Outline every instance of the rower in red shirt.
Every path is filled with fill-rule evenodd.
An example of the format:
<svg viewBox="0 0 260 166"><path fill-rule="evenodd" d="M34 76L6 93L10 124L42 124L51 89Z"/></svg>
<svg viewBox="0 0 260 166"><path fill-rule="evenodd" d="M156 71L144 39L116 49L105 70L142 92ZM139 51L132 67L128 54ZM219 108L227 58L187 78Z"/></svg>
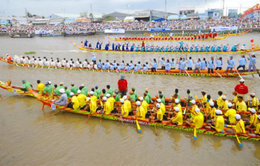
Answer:
<svg viewBox="0 0 260 166"><path fill-rule="evenodd" d="M118 88L120 92L122 95L126 95L126 93L128 89L128 83L126 79L125 80L125 76L122 75L120 79L118 81Z"/></svg>
<svg viewBox="0 0 260 166"><path fill-rule="evenodd" d="M248 92L248 88L245 84L244 86L244 79L241 79L240 82L240 84L236 85L237 86L233 89L238 93L238 96L242 96L244 101L245 97L245 96Z"/></svg>

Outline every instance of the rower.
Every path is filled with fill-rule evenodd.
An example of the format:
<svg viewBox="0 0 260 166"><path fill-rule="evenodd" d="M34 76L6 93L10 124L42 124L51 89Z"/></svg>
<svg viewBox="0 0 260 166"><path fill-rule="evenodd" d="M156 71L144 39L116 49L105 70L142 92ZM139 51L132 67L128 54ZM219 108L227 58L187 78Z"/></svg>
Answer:
<svg viewBox="0 0 260 166"><path fill-rule="evenodd" d="M103 97L102 101L103 99L103 102L105 102L103 110L105 115L109 115L110 114L112 110L111 111L111 106L109 101L107 101L107 97Z"/></svg>
<svg viewBox="0 0 260 166"><path fill-rule="evenodd" d="M245 55L241 55L243 56L239 59L239 67L238 65L237 70L239 70L239 68L243 68L243 71L245 71L245 67L247 63L247 58L246 60Z"/></svg>
<svg viewBox="0 0 260 166"><path fill-rule="evenodd" d="M241 118L241 115L237 114L235 115L236 121L236 126L234 128L232 127L234 133L239 134L245 134L246 132L244 122Z"/></svg>
<svg viewBox="0 0 260 166"><path fill-rule="evenodd" d="M182 114L182 109L179 99L175 99L175 103L174 110L172 111L174 111L177 106L179 112ZM168 112L168 119L170 119L170 116L174 114L172 113L174 112Z"/></svg>
<svg viewBox="0 0 260 166"><path fill-rule="evenodd" d="M214 73L213 70L215 67L214 57L211 57L211 60L208 61L208 73L211 73L209 72Z"/></svg>
<svg viewBox="0 0 260 166"><path fill-rule="evenodd" d="M67 102L68 98L66 92L65 94L65 89L61 88L63 89L59 89L59 91L61 95L61 96L58 100L54 102L56 105L66 106L67 104Z"/></svg>
<svg viewBox="0 0 260 166"><path fill-rule="evenodd" d="M196 101L195 100L191 100L191 103L190 101L192 108L190 112L191 113L186 113L185 116L184 120L185 118L186 120L188 116L192 116L191 117L192 120L197 114L195 110L195 109L199 107L196 105Z"/></svg>
<svg viewBox="0 0 260 166"><path fill-rule="evenodd" d="M123 96L124 102L124 106L125 104L129 115L133 115L132 109L131 106L131 102L129 101L127 96Z"/></svg>
<svg viewBox="0 0 260 166"><path fill-rule="evenodd" d="M146 87L145 92L147 95L149 100L148 101L145 99L149 105L150 101L151 103L151 96L148 90L148 87L147 89Z"/></svg>
<svg viewBox="0 0 260 166"><path fill-rule="evenodd" d="M219 132L223 131L224 130L224 126L225 124L223 116L220 115L222 114L221 110L217 110L215 111L216 117L214 118L214 122L212 122L213 126L214 126L216 131Z"/></svg>
<svg viewBox="0 0 260 166"><path fill-rule="evenodd" d="M87 96L85 94L81 94L81 92L79 89L77 93L78 94L77 98L79 102L79 109L84 110L86 106L86 100Z"/></svg>
<svg viewBox="0 0 260 166"><path fill-rule="evenodd" d="M139 99L141 103L141 105L144 109L146 115L148 111L148 107L149 105L144 99L143 101L143 97L140 97Z"/></svg>
<svg viewBox="0 0 260 166"><path fill-rule="evenodd" d="M234 110L233 108L233 104L232 103L228 103L228 108L229 108L224 115L225 115L226 118L227 116L226 123L228 124L232 124L230 125L235 124L236 120L235 118L236 112L235 108Z"/></svg>
<svg viewBox="0 0 260 166"><path fill-rule="evenodd" d="M53 92L54 87L51 83L51 81L48 81L45 86L43 93L43 94L47 94L47 92L49 96L51 96Z"/></svg>
<svg viewBox="0 0 260 166"><path fill-rule="evenodd" d="M260 135L260 115L258 115L258 118L255 132L254 133L258 135Z"/></svg>
<svg viewBox="0 0 260 166"><path fill-rule="evenodd" d="M32 89L32 86L28 81L22 80L23 85L23 89L21 89L25 92L26 90L28 93L28 89Z"/></svg>
<svg viewBox="0 0 260 166"><path fill-rule="evenodd" d="M246 124L246 129L248 129L255 128L257 124L257 120L258 116L255 109L253 108L249 108L250 112L250 117L249 121L247 120L246 119L246 123L245 126Z"/></svg>
<svg viewBox="0 0 260 166"><path fill-rule="evenodd" d="M121 107L121 115L124 117L128 117L129 112L128 111L127 105L125 104L124 99L120 99Z"/></svg>
<svg viewBox="0 0 260 166"><path fill-rule="evenodd" d="M243 97L242 96L238 96L238 102L236 104L237 109L236 109L239 113L242 112L242 113L247 112L247 108L246 104L243 100Z"/></svg>
<svg viewBox="0 0 260 166"><path fill-rule="evenodd" d="M223 96L221 97L222 99L221 109L225 111L228 110L228 101L226 97L227 96Z"/></svg>
<svg viewBox="0 0 260 166"><path fill-rule="evenodd" d="M230 59L227 60L228 66L227 64L227 68L225 72L226 74L230 68L230 73L232 73L232 69L235 68L235 62L232 55L231 57L230 55Z"/></svg>
<svg viewBox="0 0 260 166"><path fill-rule="evenodd" d="M88 88L83 85L85 84L81 84L81 87L80 85L79 89L81 92L81 94L85 94L83 95L88 96Z"/></svg>
<svg viewBox="0 0 260 166"><path fill-rule="evenodd" d="M166 112L165 105L162 101L161 99L157 99L157 103L161 104L160 105L160 108L162 112L163 117L164 116Z"/></svg>
<svg viewBox="0 0 260 166"><path fill-rule="evenodd" d="M259 101L257 97L256 98L255 93L251 93L250 95L251 99L252 97L251 108L254 108L256 111L257 113L259 111L258 106L259 108Z"/></svg>
<svg viewBox="0 0 260 166"><path fill-rule="evenodd" d="M38 89L36 89L40 95L42 95L44 90L45 86L40 80L37 80L37 85L38 83L37 88Z"/></svg>
<svg viewBox="0 0 260 166"><path fill-rule="evenodd" d="M152 115L149 117L149 121L154 122L156 122L161 123L163 119L163 114L161 109L159 108L161 107L159 103L156 104L157 109L155 113L155 111L151 111L154 112L150 114ZM156 117L155 115L156 113Z"/></svg>
<svg viewBox="0 0 260 166"><path fill-rule="evenodd" d="M186 120L186 124L193 127L193 126L197 129L202 128L203 126L204 118L202 114L201 115L200 110L201 109L197 108L195 110L194 118Z"/></svg>
<svg viewBox="0 0 260 166"><path fill-rule="evenodd" d="M235 97L233 98L235 99L231 100L234 104L235 107L238 100L237 97L237 92L235 90L233 93L232 91L232 95Z"/></svg>
<svg viewBox="0 0 260 166"><path fill-rule="evenodd" d="M55 92L57 96L60 96L61 95L59 91L60 89L64 89L64 83L62 82L61 81L59 85L56 89Z"/></svg>
<svg viewBox="0 0 260 166"><path fill-rule="evenodd" d="M219 109L222 107L223 100L222 99L223 92L222 91L218 91L218 96L219 96L217 100L217 105Z"/></svg>
<svg viewBox="0 0 260 166"><path fill-rule="evenodd" d="M111 97L110 94L108 94L106 95L107 99L107 103L108 101L110 103L110 107L111 111L109 112L114 113L116 112L116 111L114 107L115 99L112 95Z"/></svg>
<svg viewBox="0 0 260 166"><path fill-rule="evenodd" d="M71 102L66 106L69 108L73 108L71 109L77 110L79 107L79 102L77 97L72 91L70 94L71 98L72 96Z"/></svg>
<svg viewBox="0 0 260 166"><path fill-rule="evenodd" d="M113 89L109 86L111 85L108 85L106 86L108 90L107 91L108 94L110 94L110 96L113 96Z"/></svg>
<svg viewBox="0 0 260 166"><path fill-rule="evenodd" d="M191 101L195 99L194 98L189 89L187 91L188 96L187 99L187 106L192 106Z"/></svg>
<svg viewBox="0 0 260 166"><path fill-rule="evenodd" d="M135 113L136 119L143 120L145 120L146 114L144 109L141 105L141 102L139 101L137 101L136 104L137 105Z"/></svg>
<svg viewBox="0 0 260 166"><path fill-rule="evenodd" d="M136 99L134 92L131 90L130 93L130 99L131 103L137 102L136 101L137 97Z"/></svg>
<svg viewBox="0 0 260 166"><path fill-rule="evenodd" d="M183 117L182 112L179 111L179 107L174 107L175 112L174 113L174 117L172 117L168 123L169 124L170 123L174 125L183 125Z"/></svg>
<svg viewBox="0 0 260 166"><path fill-rule="evenodd" d="M202 107L205 108L206 108L207 102L207 96L205 91L203 91L205 90L201 91L202 96L201 101Z"/></svg>
<svg viewBox="0 0 260 166"><path fill-rule="evenodd" d="M97 87L99 86L95 86L95 91L97 99L99 99L101 95L101 90Z"/></svg>
<svg viewBox="0 0 260 166"><path fill-rule="evenodd" d="M72 87L70 91L74 93L75 95L77 93L78 89L79 88L75 86L73 82L71 85Z"/></svg>

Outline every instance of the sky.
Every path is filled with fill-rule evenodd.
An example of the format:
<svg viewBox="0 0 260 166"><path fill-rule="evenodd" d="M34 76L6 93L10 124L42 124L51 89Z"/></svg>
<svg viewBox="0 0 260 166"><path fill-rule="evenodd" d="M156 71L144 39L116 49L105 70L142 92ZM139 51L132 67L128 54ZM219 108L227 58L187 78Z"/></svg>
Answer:
<svg viewBox="0 0 260 166"><path fill-rule="evenodd" d="M101 16L103 14L107 14L115 11L127 13L130 15L136 11L146 10L147 9L160 10L165 11L165 0L0 0L0 16L25 16L25 7L30 14L34 14L47 17L54 13L73 14L78 14L84 12L91 13L91 4L92 6L92 11L95 17ZM179 8L186 7L195 7L196 12L202 13L209 8L223 8L223 0L166 0L167 2L166 8L167 12L178 13ZM238 9L238 12L240 12L240 4L242 12L256 4L258 0L225 0L225 16L227 9Z"/></svg>

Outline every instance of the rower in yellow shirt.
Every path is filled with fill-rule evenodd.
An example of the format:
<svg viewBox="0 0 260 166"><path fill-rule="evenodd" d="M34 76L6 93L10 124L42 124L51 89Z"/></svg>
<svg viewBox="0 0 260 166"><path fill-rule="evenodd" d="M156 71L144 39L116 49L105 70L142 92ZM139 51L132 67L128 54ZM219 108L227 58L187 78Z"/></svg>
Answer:
<svg viewBox="0 0 260 166"><path fill-rule="evenodd" d="M216 109L214 105L215 105L214 102L210 102L210 112L209 112L210 114L210 118L213 119L215 118L215 115Z"/></svg>
<svg viewBox="0 0 260 166"><path fill-rule="evenodd" d="M238 96L238 102L236 104L237 110L236 108L237 112L247 112L247 108L246 104L243 100L243 97L242 96Z"/></svg>
<svg viewBox="0 0 260 166"><path fill-rule="evenodd" d="M169 124L170 123L176 125L183 125L183 116L181 112L179 111L179 107L174 107L175 113L174 112L175 116L173 117L172 117L168 123Z"/></svg>
<svg viewBox="0 0 260 166"><path fill-rule="evenodd" d="M38 94L42 95L44 90L45 86L40 80L37 80L38 86L37 84L37 89L36 90L40 93Z"/></svg>
<svg viewBox="0 0 260 166"><path fill-rule="evenodd" d="M93 91L90 91L89 96L90 96L90 100L97 102L97 97L95 96Z"/></svg>
<svg viewBox="0 0 260 166"><path fill-rule="evenodd" d="M201 91L202 95L201 102L203 108L206 108L207 100L207 96L205 91Z"/></svg>
<svg viewBox="0 0 260 166"><path fill-rule="evenodd" d="M157 109L155 114L152 114L149 118L150 121L154 122L158 122L158 123L162 122L163 118L163 114L161 109L160 108L161 106L158 102L156 105Z"/></svg>
<svg viewBox="0 0 260 166"><path fill-rule="evenodd" d="M89 109L88 110L91 114L96 113L97 109L97 101L91 99L94 99L92 98L87 98L88 99L86 99L88 103L89 101Z"/></svg>
<svg viewBox="0 0 260 166"><path fill-rule="evenodd" d="M124 106L125 104L128 112L129 115L131 113L132 114L131 102L129 101L127 96L123 96L124 102Z"/></svg>
<svg viewBox="0 0 260 166"><path fill-rule="evenodd" d="M145 114L147 114L147 112L149 104L144 100L143 101L143 97L140 97L139 100L141 101L141 105L144 109L145 110Z"/></svg>
<svg viewBox="0 0 260 166"><path fill-rule="evenodd" d="M195 119L193 118L199 114L195 111L198 107L196 104L196 101L195 100L191 100L192 109L191 109L190 113L191 114L187 113L186 112L185 119L187 119L187 114L189 116L190 115L192 120L193 119Z"/></svg>
<svg viewBox="0 0 260 166"><path fill-rule="evenodd" d="M68 108L74 108L72 109L77 110L79 107L79 102L77 96L73 94L75 93L71 92L70 95L72 98L71 99L71 103L68 104L71 104L71 107Z"/></svg>
<svg viewBox="0 0 260 166"><path fill-rule="evenodd" d="M87 96L83 94L82 95L80 90L78 90L78 96L77 96L79 103L79 109L84 109L86 105L86 100Z"/></svg>
<svg viewBox="0 0 260 166"><path fill-rule="evenodd" d="M220 132L224 130L224 126L225 124L223 116L220 115L222 114L221 110L216 110L215 115L216 113L215 123L214 121L215 129L217 132Z"/></svg>
<svg viewBox="0 0 260 166"><path fill-rule="evenodd" d="M173 108L177 107L180 113L182 114L182 108L180 102L180 100L178 99L173 100L175 101L175 107ZM168 121L174 113L174 112L168 112ZM176 109L172 110L174 111Z"/></svg>
<svg viewBox="0 0 260 166"><path fill-rule="evenodd" d="M258 115L258 118L256 127L255 134L260 135L260 115Z"/></svg>
<svg viewBox="0 0 260 166"><path fill-rule="evenodd" d="M229 108L225 114L224 114L226 118L227 116L226 122L227 124L231 124L231 125L236 123L235 114L236 116L236 111L237 110L233 109L233 104L232 103L228 103L228 108Z"/></svg>
<svg viewBox="0 0 260 166"><path fill-rule="evenodd" d="M222 96L222 101L221 110L225 110L224 111L228 110L228 101L226 96Z"/></svg>
<svg viewBox="0 0 260 166"><path fill-rule="evenodd" d="M145 120L145 114L146 116L144 108L141 106L141 102L139 101L137 101L136 104L137 105L136 110L136 118L140 120Z"/></svg>
<svg viewBox="0 0 260 166"><path fill-rule="evenodd" d="M235 90L232 94L234 95L234 99L230 101L232 101L233 104L234 102L234 106L235 106L237 102L238 100L237 96L237 92ZM237 107L233 107L235 108Z"/></svg>
<svg viewBox="0 0 260 166"><path fill-rule="evenodd" d="M250 111L250 117L249 121L246 121L246 129L253 128L255 128L257 124L257 118L258 116L255 109L253 108L251 108Z"/></svg>
<svg viewBox="0 0 260 166"><path fill-rule="evenodd" d="M110 97L110 96L109 92L107 95L106 93L107 100L110 104L110 107L111 111L109 112L115 112L114 109L115 111L114 105L115 101L114 97Z"/></svg>
<svg viewBox="0 0 260 166"><path fill-rule="evenodd" d="M191 126L192 127L196 127L198 129L203 127L204 119L203 115L200 113L200 109L198 108L195 109L196 114L194 114L194 118L192 119L188 119L186 122L186 124Z"/></svg>
<svg viewBox="0 0 260 166"><path fill-rule="evenodd" d="M128 117L128 113L129 114L127 105L125 103L124 99L120 99L121 107L121 115L124 117Z"/></svg>
<svg viewBox="0 0 260 166"><path fill-rule="evenodd" d="M109 115L111 112L111 108L110 103L111 102L107 101L107 97L103 97L102 99L104 103L105 101L103 109L105 115Z"/></svg>
<svg viewBox="0 0 260 166"><path fill-rule="evenodd" d="M160 105L160 108L162 112L163 117L166 111L165 106L162 102L161 99L157 99L157 103L161 104Z"/></svg>
<svg viewBox="0 0 260 166"><path fill-rule="evenodd" d="M236 120L236 124L235 128L232 128L236 134L245 134L246 132L244 122L241 118L241 115L237 114L235 116Z"/></svg>
<svg viewBox="0 0 260 166"><path fill-rule="evenodd" d="M259 105L259 101L257 97L256 98L255 93L251 93L250 96L252 98L251 107L255 109L257 111L255 112L260 112L259 107L258 109Z"/></svg>
<svg viewBox="0 0 260 166"><path fill-rule="evenodd" d="M221 108L222 106L222 98L223 92L222 91L218 91L218 94L219 96L217 100L217 104L218 108ZM214 112L214 114L215 114L215 113Z"/></svg>

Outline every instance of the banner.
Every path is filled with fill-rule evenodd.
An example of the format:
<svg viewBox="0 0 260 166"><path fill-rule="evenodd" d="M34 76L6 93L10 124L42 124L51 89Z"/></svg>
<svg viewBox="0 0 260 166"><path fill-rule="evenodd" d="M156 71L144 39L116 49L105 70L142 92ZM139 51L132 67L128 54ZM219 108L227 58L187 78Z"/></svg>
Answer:
<svg viewBox="0 0 260 166"><path fill-rule="evenodd" d="M212 27L210 28L212 33L214 30L215 32L224 31L229 31L236 30L239 28L235 26L233 27Z"/></svg>
<svg viewBox="0 0 260 166"><path fill-rule="evenodd" d="M169 28L164 28L166 29L162 28L150 28L152 29L148 29L148 31L171 31L171 29Z"/></svg>
<svg viewBox="0 0 260 166"><path fill-rule="evenodd" d="M123 29L106 29L105 28L104 33L125 33L125 30Z"/></svg>
<svg viewBox="0 0 260 166"><path fill-rule="evenodd" d="M52 34L53 32L53 30L35 30L35 34L37 35L42 34Z"/></svg>

